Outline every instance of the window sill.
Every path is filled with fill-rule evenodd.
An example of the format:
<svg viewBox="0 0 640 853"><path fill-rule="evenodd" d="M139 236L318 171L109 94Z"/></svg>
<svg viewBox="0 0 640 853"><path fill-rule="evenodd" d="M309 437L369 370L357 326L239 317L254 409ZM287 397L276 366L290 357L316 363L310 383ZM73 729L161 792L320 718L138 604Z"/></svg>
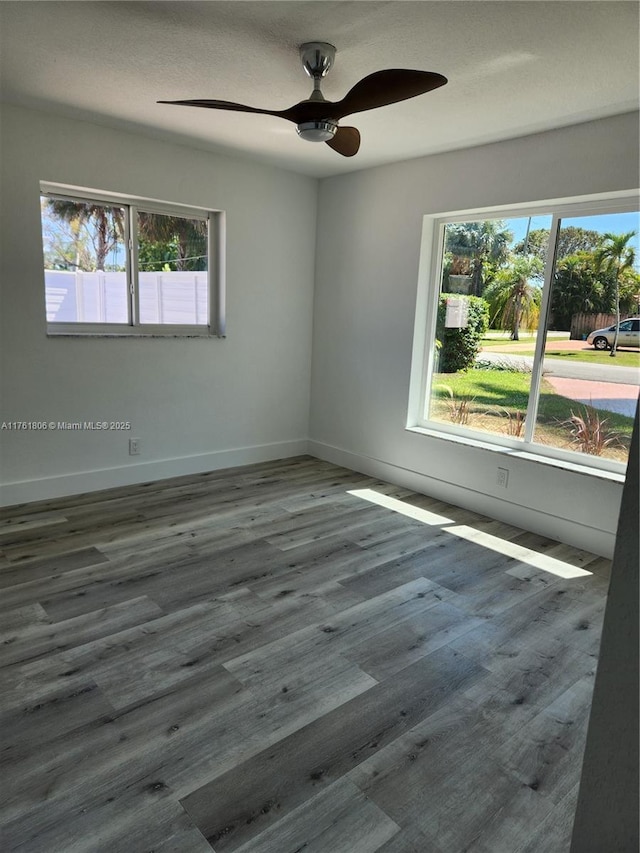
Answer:
<svg viewBox="0 0 640 853"><path fill-rule="evenodd" d="M625 473L608 470L552 457L513 447L500 446L491 442L475 438L442 432L438 430L419 426L406 426L407 431L412 432L432 438L442 440L499 454L500 456L519 459L584 475L595 478L623 484L625 480Z"/></svg>
<svg viewBox="0 0 640 853"><path fill-rule="evenodd" d="M47 338L116 338L120 339L127 338L157 338L192 339L196 338L213 339L218 339L226 337L225 335L218 335L208 330L198 331L191 330L187 331L170 330L164 331L155 330L151 331L143 331L139 330L131 331L110 331L106 330L94 331L86 331L54 330L47 328Z"/></svg>

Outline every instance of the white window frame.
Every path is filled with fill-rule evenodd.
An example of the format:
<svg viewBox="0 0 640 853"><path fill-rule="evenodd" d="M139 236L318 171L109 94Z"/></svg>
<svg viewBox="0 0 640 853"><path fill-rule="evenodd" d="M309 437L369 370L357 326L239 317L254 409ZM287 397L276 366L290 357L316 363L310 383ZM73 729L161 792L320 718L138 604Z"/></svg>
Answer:
<svg viewBox="0 0 640 853"><path fill-rule="evenodd" d="M612 213L636 212L639 207L638 190L519 204L425 215L423 219L407 421L405 429L430 436L619 480L625 476L626 464L612 460L538 444L532 440L536 424L545 343L548 326L552 276L555 266L557 236L561 219ZM442 272L445 226L451 223L492 219L507 219L543 215L551 215L549 250L545 266L539 329L536 342L524 436L523 440L429 419L425 416L434 373L436 324Z"/></svg>
<svg viewBox="0 0 640 853"><path fill-rule="evenodd" d="M149 337L226 337L225 261L226 227L225 211L211 210L157 200L112 193L107 191L44 182L40 183L40 194L54 198L82 202L89 201L126 208L125 227L125 248L127 255L126 269L129 306L129 324L105 323L69 323L47 322L47 336ZM202 220L208 222L207 259L208 289L208 313L207 324L141 324L139 320L139 302L137 241L132 237L133 227L139 210L144 212Z"/></svg>

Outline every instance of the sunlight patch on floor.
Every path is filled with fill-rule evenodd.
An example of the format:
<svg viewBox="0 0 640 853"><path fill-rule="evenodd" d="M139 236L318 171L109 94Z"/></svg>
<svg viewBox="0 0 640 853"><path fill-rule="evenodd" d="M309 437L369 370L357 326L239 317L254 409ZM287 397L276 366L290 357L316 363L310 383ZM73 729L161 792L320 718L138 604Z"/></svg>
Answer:
<svg viewBox="0 0 640 853"><path fill-rule="evenodd" d="M536 568L550 573L565 579L569 579L591 575L591 572L542 553L537 552L512 542L475 529L466 525L455 525L446 529L446 531L458 537L474 543Z"/></svg>
<svg viewBox="0 0 640 853"><path fill-rule="evenodd" d="M371 489L348 490L348 494L357 497L424 523L430 525L454 524L454 520L431 512L422 508L414 506L396 498L391 497Z"/></svg>
<svg viewBox="0 0 640 853"><path fill-rule="evenodd" d="M446 532L535 568L552 574L564 579L569 579L592 575L589 571L553 557L533 550L466 525L456 525L454 520L415 506L372 489L359 489L346 492L351 495L421 522L431 526L452 525L443 528Z"/></svg>

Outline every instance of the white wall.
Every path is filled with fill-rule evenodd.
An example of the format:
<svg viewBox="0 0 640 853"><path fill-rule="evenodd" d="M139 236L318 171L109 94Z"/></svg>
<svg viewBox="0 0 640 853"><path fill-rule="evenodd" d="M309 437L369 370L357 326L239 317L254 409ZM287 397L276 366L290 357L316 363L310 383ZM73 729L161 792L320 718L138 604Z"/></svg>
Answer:
<svg viewBox="0 0 640 853"><path fill-rule="evenodd" d="M512 458L508 493L499 493L495 483L496 454L410 433L405 430L422 217L427 213L628 189L638 185L637 116L628 115L490 145L414 160L325 180L319 187L315 180L270 167L18 107L4 107L2 122L2 249L0 271L2 306L2 404L0 420L130 420L143 450L139 457L127 456L128 435L120 433L0 433L2 502L7 504L285 456L310 449L314 454L372 473L603 554L612 553L622 485ZM67 339L46 337L38 193L40 179L227 210L227 271L228 337L225 341L194 339ZM311 425L309 417L312 324Z"/></svg>
<svg viewBox="0 0 640 853"><path fill-rule="evenodd" d="M308 426L317 181L289 172L112 129L16 107L2 109L2 248L0 267L2 302L2 403L0 421L38 421L131 420L132 433L74 432L0 432L3 502L7 504L305 452ZM107 339L51 338L46 337L39 198L39 180L89 187L227 211L227 339ZM141 438L141 456L128 457L128 435Z"/></svg>
<svg viewBox="0 0 640 853"><path fill-rule="evenodd" d="M621 484L524 460L509 459L509 491L501 494L496 485L497 454L405 431L422 220L425 214L632 189L638 186L638 115L631 114L499 143L408 161L321 181L318 212L310 448L314 454L392 480L541 533L611 556L622 489Z"/></svg>

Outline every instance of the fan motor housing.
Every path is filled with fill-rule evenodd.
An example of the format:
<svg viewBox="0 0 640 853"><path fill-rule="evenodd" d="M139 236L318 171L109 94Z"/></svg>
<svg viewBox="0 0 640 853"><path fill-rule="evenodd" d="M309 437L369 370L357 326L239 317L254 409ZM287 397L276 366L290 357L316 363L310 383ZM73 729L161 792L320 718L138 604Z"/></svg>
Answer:
<svg viewBox="0 0 640 853"><path fill-rule="evenodd" d="M300 123L297 127L297 133L303 140L314 142L326 142L335 136L338 128L338 123L330 120L319 120Z"/></svg>

